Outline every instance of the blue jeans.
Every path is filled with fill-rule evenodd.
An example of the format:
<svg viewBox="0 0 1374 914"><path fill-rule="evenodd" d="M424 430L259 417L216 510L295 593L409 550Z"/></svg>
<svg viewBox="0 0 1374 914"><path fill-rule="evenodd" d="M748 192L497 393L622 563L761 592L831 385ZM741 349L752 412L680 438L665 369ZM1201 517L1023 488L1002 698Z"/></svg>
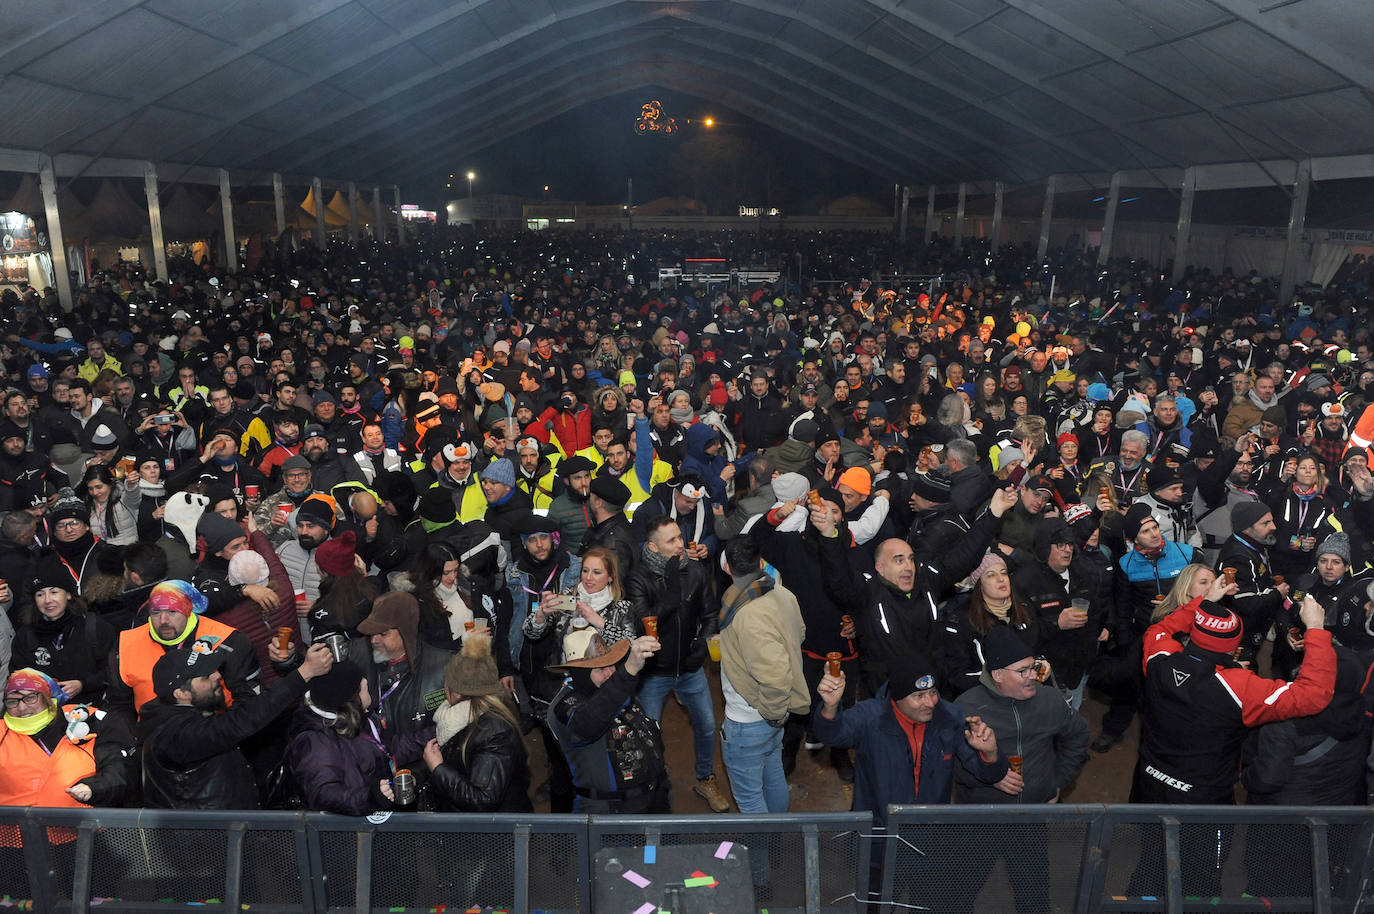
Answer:
<svg viewBox="0 0 1374 914"><path fill-rule="evenodd" d="M743 723L726 719L722 726L722 758L730 780L731 790L741 813L783 813L789 809L789 791L782 764L783 728L775 728L765 721Z"/></svg>
<svg viewBox="0 0 1374 914"><path fill-rule="evenodd" d="M662 709L669 692L676 692L686 707L694 734L695 772L698 779L706 778L714 774L714 751L715 729L712 699L707 678L702 669L679 675L650 675L642 682L638 696L640 704L647 715L657 721L661 721Z"/></svg>

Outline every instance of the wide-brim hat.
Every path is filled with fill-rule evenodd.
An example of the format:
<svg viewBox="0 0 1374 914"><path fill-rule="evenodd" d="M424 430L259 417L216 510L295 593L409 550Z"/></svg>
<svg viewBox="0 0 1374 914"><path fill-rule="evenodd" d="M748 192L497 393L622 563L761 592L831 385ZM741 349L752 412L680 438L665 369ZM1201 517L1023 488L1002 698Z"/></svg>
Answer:
<svg viewBox="0 0 1374 914"><path fill-rule="evenodd" d="M589 669L602 668L614 665L620 662L627 656L631 644L630 640L620 640L609 646L606 651L594 657L588 657L548 667L549 671L560 672L570 671L576 669Z"/></svg>

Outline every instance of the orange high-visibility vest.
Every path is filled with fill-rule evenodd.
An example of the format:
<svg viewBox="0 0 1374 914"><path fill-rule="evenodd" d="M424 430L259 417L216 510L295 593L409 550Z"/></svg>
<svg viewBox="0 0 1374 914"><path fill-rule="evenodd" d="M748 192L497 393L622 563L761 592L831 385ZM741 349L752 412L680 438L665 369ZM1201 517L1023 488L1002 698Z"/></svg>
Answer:
<svg viewBox="0 0 1374 914"><path fill-rule="evenodd" d="M0 806L66 807L86 808L87 804L79 802L66 793L67 788L96 773L93 736L76 745L64 737L51 755L32 737L13 731L0 718ZM0 847L22 847L20 832L17 826L0 826ZM63 844L75 839L75 831L63 828L49 828L49 839ZM62 710L68 710L76 706L69 705Z"/></svg>
<svg viewBox="0 0 1374 914"><path fill-rule="evenodd" d="M153 640L149 626L145 625L137 628L121 631L119 641L119 676L133 690L136 710L157 697L152 680L153 666L167 652L165 646ZM203 616L195 616L196 628L181 644L188 645L194 641L202 641L213 651L237 629ZM233 702L227 686L225 692L226 706Z"/></svg>

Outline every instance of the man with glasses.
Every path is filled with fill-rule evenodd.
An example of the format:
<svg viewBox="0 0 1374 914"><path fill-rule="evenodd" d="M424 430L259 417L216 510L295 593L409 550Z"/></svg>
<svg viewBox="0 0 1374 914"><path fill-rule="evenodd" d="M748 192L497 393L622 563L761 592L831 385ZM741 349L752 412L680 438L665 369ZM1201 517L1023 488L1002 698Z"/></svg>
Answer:
<svg viewBox="0 0 1374 914"><path fill-rule="evenodd" d="M956 775L960 788L960 803L1053 803L1072 784L1088 758L1089 729L1083 718L1053 689L1039 689L1038 665L1033 652L1013 629L1007 626L994 626L983 641L984 669L978 685L962 693L955 702L965 716L981 718L997 735L998 753L1008 758L1010 769L1000 781L990 784L976 777L961 765Z"/></svg>
<svg viewBox="0 0 1374 914"><path fill-rule="evenodd" d="M89 509L68 487L60 491L57 500L49 512L47 518L52 547L64 567L71 576L73 584L69 591L74 594L82 593L83 588L100 576L99 566L99 555L107 548L95 539L89 527Z"/></svg>
<svg viewBox="0 0 1374 914"><path fill-rule="evenodd" d="M1033 652L1012 628L997 624L982 641L985 661L979 684L961 694L955 702L969 719L982 719L997 735L998 754L1008 760L1009 770L1001 780L989 785L961 764L956 771L960 804L1034 804L1059 802L1062 792L1071 786L1088 758L1089 728L1079 713L1068 705L1054 688L1039 689L1038 665ZM981 861L971 871L991 873L999 855L1006 864L1018 912L1051 910L1044 875L1048 870L1047 842L1041 825L1038 841L1020 835L1013 854L999 854L994 842L970 841L967 851L971 859ZM961 901L947 900L952 910L971 910L982 885L976 880L954 880L945 887L964 896Z"/></svg>

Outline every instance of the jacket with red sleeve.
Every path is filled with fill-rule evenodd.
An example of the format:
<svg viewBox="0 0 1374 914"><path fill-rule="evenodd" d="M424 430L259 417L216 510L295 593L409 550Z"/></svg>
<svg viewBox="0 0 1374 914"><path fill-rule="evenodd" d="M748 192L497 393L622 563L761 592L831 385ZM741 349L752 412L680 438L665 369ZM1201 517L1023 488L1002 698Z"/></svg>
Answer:
<svg viewBox="0 0 1374 914"><path fill-rule="evenodd" d="M1177 638L1190 630L1195 612L1203 603L1199 597L1153 625L1145 632L1143 665L1145 673L1141 742L1131 802L1205 804L1232 803L1242 747L1249 729L1265 723L1315 714L1329 704L1335 684L1336 660L1329 631L1310 629L1305 638L1305 657L1299 676L1291 682L1264 678L1233 663L1228 656L1181 643ZM1212 612L1221 608L1208 604Z"/></svg>
<svg viewBox="0 0 1374 914"><path fill-rule="evenodd" d="M526 429L526 433L534 436L544 443L550 443L551 435L557 437L558 445L564 457L570 456L578 450L592 446L591 411L585 404L579 404L571 411L551 406L544 410Z"/></svg>

